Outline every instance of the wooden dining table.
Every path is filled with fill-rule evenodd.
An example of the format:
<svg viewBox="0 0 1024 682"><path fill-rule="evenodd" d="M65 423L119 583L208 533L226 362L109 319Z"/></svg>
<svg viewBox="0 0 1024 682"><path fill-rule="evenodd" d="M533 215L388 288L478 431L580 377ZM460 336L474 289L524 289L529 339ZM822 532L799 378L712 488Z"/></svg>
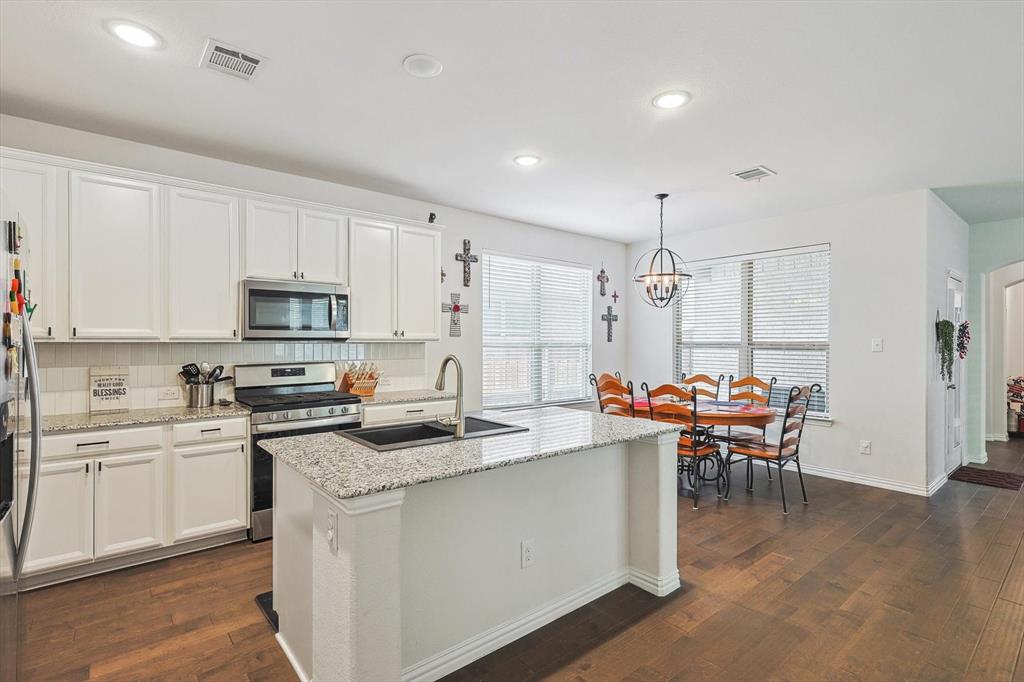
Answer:
<svg viewBox="0 0 1024 682"><path fill-rule="evenodd" d="M697 425L709 427L744 427L761 429L773 423L776 417L776 409L766 406L756 405L741 401L722 401L709 399L703 401L697 400ZM711 482L728 475L728 471L718 471L715 465L713 475L709 474L711 459L701 459L701 467L697 473L704 482ZM646 398L641 398L634 401L635 418L649 418L649 404ZM689 497L693 494L685 475L680 475L678 487L679 494ZM718 437L724 447L728 441L728 434L714 434L712 438ZM671 398L655 399L656 404L660 402L678 402Z"/></svg>

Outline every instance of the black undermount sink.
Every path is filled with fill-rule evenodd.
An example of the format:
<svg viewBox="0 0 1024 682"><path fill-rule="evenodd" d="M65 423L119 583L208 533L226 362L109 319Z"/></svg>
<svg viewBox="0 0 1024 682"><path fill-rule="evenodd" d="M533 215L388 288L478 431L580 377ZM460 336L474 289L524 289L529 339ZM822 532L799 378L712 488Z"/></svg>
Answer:
<svg viewBox="0 0 1024 682"><path fill-rule="evenodd" d="M454 428L435 421L422 423L360 428L337 432L342 436L376 451L387 451L455 441ZM505 424L475 417L465 417L466 428L465 439L479 438L528 431L526 427Z"/></svg>

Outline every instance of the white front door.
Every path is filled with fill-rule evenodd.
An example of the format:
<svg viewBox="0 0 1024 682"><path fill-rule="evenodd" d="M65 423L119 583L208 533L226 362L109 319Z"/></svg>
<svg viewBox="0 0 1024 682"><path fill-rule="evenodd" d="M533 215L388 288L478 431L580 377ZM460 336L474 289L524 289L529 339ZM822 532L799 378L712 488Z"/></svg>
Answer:
<svg viewBox="0 0 1024 682"><path fill-rule="evenodd" d="M963 374L962 362L954 351L954 357L951 381L947 382L945 407L946 411L946 433L945 466L946 473L950 473L963 463L963 422L961 412L961 394ZM949 276L947 280L947 319L952 321L957 331L964 318L963 312L964 304L964 289L963 282L955 276Z"/></svg>

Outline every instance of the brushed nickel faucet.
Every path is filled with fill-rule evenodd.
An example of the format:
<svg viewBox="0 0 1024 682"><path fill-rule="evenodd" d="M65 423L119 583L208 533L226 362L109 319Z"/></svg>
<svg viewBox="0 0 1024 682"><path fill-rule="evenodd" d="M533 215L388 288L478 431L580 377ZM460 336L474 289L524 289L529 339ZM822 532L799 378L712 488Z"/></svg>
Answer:
<svg viewBox="0 0 1024 682"><path fill-rule="evenodd" d="M445 377L447 368L450 363L454 363L456 370L456 409L454 417L446 418L438 418L440 423L450 426L455 425L454 437L460 439L465 437L465 420L463 410L463 371L461 363L455 355L449 354L443 359L435 385L436 390L445 390Z"/></svg>

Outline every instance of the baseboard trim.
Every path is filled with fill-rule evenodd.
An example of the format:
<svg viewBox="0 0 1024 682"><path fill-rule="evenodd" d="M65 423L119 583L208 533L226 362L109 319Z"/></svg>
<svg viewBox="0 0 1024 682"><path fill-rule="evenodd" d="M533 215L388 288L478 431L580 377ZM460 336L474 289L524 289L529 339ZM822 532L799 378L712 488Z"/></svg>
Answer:
<svg viewBox="0 0 1024 682"><path fill-rule="evenodd" d="M681 586L680 578L678 570L673 571L671 575L667 576L656 576L645 571L632 567L628 569L628 582L656 596L663 597L676 590Z"/></svg>
<svg viewBox="0 0 1024 682"><path fill-rule="evenodd" d="M990 433L986 435L986 441L1008 442L1009 438L1007 433L1003 432L1004 433Z"/></svg>
<svg viewBox="0 0 1024 682"><path fill-rule="evenodd" d="M927 490L927 496L932 496L948 482L948 474L943 474L928 485Z"/></svg>
<svg viewBox="0 0 1024 682"><path fill-rule="evenodd" d="M630 582L635 569L620 569L581 588L490 629L404 669L401 676L402 682L432 682L494 651L609 592Z"/></svg>
<svg viewBox="0 0 1024 682"><path fill-rule="evenodd" d="M310 682L310 679L301 666L285 640L280 633L276 633L275 638L280 648L281 648L290 664L301 682Z"/></svg>
<svg viewBox="0 0 1024 682"><path fill-rule="evenodd" d="M983 452L975 455L968 454L964 457L968 463L977 464L986 464L988 461L987 452Z"/></svg>
<svg viewBox="0 0 1024 682"><path fill-rule="evenodd" d="M814 465L801 461L802 472L806 474L838 480L921 496L927 497L931 486L917 485L871 475L845 471ZM787 470L796 470L794 465L786 465ZM756 465L767 466L760 461L755 460ZM773 466L772 472L776 473L777 469ZM931 484L936 485L937 481Z"/></svg>

